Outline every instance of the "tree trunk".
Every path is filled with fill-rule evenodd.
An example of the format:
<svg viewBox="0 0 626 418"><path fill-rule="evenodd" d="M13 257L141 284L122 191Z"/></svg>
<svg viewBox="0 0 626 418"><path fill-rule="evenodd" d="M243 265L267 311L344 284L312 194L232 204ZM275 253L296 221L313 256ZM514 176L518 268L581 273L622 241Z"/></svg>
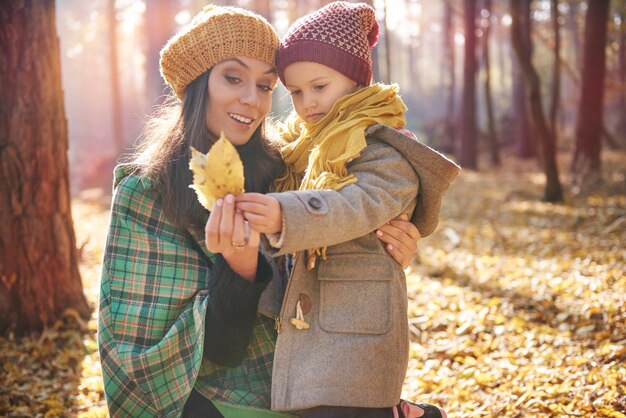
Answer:
<svg viewBox="0 0 626 418"><path fill-rule="evenodd" d="M255 0L252 5L251 9L265 18L268 22L272 23L271 14L271 9L270 0Z"/></svg>
<svg viewBox="0 0 626 418"><path fill-rule="evenodd" d="M546 185L544 193L544 200L551 202L558 202L563 200L563 195L558 173L558 168L556 163L555 140L553 133L549 128L543 113L542 101L540 87L540 79L531 61L531 45L524 42L522 31L522 23L520 18L524 17L529 19L530 15L520 8L523 2L511 1L512 31L512 41L525 77L529 91L528 104L532 118L534 132L538 136L542 154L542 161L546 178Z"/></svg>
<svg viewBox="0 0 626 418"><path fill-rule="evenodd" d="M403 78L402 83L407 83L413 94L419 97L422 91L422 78L419 73L419 63L421 58L420 54L423 48L422 43L423 30L419 25L419 16L413 13L409 12L407 18L407 24L419 30L409 30L409 42L406 43L405 52L404 53L408 60L408 80ZM411 8L413 4L418 4L416 0L409 0L407 3L407 7Z"/></svg>
<svg viewBox="0 0 626 418"><path fill-rule="evenodd" d="M527 105L527 80L524 74L523 66L518 55L513 58L513 109L515 121L515 136L516 156L523 159L534 158L537 154L536 143L531 132L530 123L530 117ZM530 56L532 46L530 40L530 1L522 1L517 6L520 14L517 18L519 23L520 41L523 44L524 48L529 50Z"/></svg>
<svg viewBox="0 0 626 418"><path fill-rule="evenodd" d="M78 268L76 247L71 213L67 154L68 144L67 128L61 83L59 40L56 33L54 0L18 2L6 1L0 3L0 47L3 51L0 63L0 138L0 247L0 332L14 331L19 334L40 330L60 318L66 309L73 309L86 319L91 313L84 295Z"/></svg>
<svg viewBox="0 0 626 418"><path fill-rule="evenodd" d="M577 177L582 178L600 171L600 157L602 141L604 84L606 68L606 56L605 51L607 35L607 24L609 8L609 0L596 0L589 3L585 20L585 37L584 46L581 91L576 130L576 143L571 171Z"/></svg>
<svg viewBox="0 0 626 418"><path fill-rule="evenodd" d="M626 10L621 10L620 17L620 37L618 65L619 79L622 86L626 86ZM618 132L626 132L626 90L621 90L620 109L620 114L621 116L617 126Z"/></svg>
<svg viewBox="0 0 626 418"><path fill-rule="evenodd" d="M476 69L477 65L476 60L476 39L475 28L476 0L464 0L464 32L465 36L464 63L464 80L462 98L461 120L460 125L458 130L460 137L458 160L461 166L472 169L477 169L476 140Z"/></svg>
<svg viewBox="0 0 626 418"><path fill-rule="evenodd" d="M447 77L447 83L443 82L447 89L447 95L446 114L444 120L447 128L445 142L444 151L452 153L454 149L454 144L456 136L455 131L455 101L456 93L455 52L453 10L451 4L451 0L445 0L444 5L444 20L443 24L444 48L444 69L441 76Z"/></svg>
<svg viewBox="0 0 626 418"><path fill-rule="evenodd" d="M391 34L389 31L387 26L388 14L387 0L383 0L384 9L384 13L383 26L381 31L384 38L385 44L385 52L386 74L386 82L391 83L393 79L391 57L392 57L391 48Z"/></svg>
<svg viewBox="0 0 626 418"><path fill-rule="evenodd" d="M573 46L572 50L574 55L574 68L580 68L581 61L580 57L581 45L578 24L578 20L579 0L570 0L568 6L569 13L569 17L567 20L572 41Z"/></svg>
<svg viewBox="0 0 626 418"><path fill-rule="evenodd" d="M302 17L308 13L308 6L306 0L295 0L287 2L289 9L288 8L289 23L290 25L295 22L298 18Z"/></svg>
<svg viewBox="0 0 626 418"><path fill-rule="evenodd" d="M513 85L512 74L511 68L514 63L510 62L515 60L514 54L509 54L510 47L510 43L506 41L508 40L509 31L503 25L498 23L492 28L494 32L494 37L497 41L496 44L497 60L499 72L501 76L499 78L500 82L499 89L500 92L505 92L509 87L509 91L512 92L511 86ZM495 21L499 23L502 19L502 15L499 13L495 13ZM507 100L512 101L512 97Z"/></svg>
<svg viewBox="0 0 626 418"><path fill-rule="evenodd" d="M175 23L174 19L176 15L175 2L168 0L147 0L144 21L146 37L146 57L145 61L146 83L146 96L148 100L149 107L162 104L166 87L160 73L160 51L174 31ZM150 109L145 113L152 113Z"/></svg>
<svg viewBox="0 0 626 418"><path fill-rule="evenodd" d="M560 30L558 4L558 0L551 0L551 6L552 22L554 34L554 64L552 86L552 94L550 110L550 125L555 137L558 138L557 119L559 110L560 94L560 76L561 72L560 59Z"/></svg>
<svg viewBox="0 0 626 418"><path fill-rule="evenodd" d="M115 0L108 0L109 43L110 51L111 96L112 102L111 101L113 143L115 147L115 155L118 156L124 152L125 142L124 144L123 129L122 104L120 92L119 72L118 65L117 42L117 38L116 34L117 24L115 4Z"/></svg>
<svg viewBox="0 0 626 418"><path fill-rule="evenodd" d="M485 70L485 76L484 89L488 128L488 134L487 134L489 145L491 161L493 165L500 166L500 160L495 122L491 92L490 50L489 45L491 22L492 22L491 11L491 0L484 0L484 8L486 11L488 22L483 29L483 43L482 47L483 59L483 63Z"/></svg>

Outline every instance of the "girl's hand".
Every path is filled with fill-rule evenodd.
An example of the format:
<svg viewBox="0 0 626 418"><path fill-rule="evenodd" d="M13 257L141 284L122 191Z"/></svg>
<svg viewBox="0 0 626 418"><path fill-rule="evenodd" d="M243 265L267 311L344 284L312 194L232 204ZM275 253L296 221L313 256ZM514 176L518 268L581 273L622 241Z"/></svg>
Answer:
<svg viewBox="0 0 626 418"><path fill-rule="evenodd" d="M412 262L417 250L417 243L421 238L419 231L413 224L409 222L407 214L401 214L399 217L392 220L377 230L376 234L379 239L386 244L386 249L390 254L403 268L407 268Z"/></svg>
<svg viewBox="0 0 626 418"><path fill-rule="evenodd" d="M256 274L260 241L260 233L250 226L248 236L246 236L246 227L242 212L235 211L235 200L233 195L228 195L223 199L219 199L215 204L205 227L205 237L207 249L214 253L221 253L233 271L248 281L254 281Z"/></svg>
<svg viewBox="0 0 626 418"><path fill-rule="evenodd" d="M245 218L251 227L262 233L279 233L282 229L282 209L278 200L270 196L258 193L245 193L240 195L236 196L236 209L243 212Z"/></svg>

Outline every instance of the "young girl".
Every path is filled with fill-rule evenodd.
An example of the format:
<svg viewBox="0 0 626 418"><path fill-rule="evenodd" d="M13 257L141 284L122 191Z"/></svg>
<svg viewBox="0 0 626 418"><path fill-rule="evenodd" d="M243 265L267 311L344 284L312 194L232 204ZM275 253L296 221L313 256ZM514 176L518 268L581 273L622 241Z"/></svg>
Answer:
<svg viewBox="0 0 626 418"><path fill-rule="evenodd" d="M352 417L435 416L445 416L445 412L431 406L412 409L405 401L397 408L408 361L407 293L404 272L397 264L390 262L372 230L401 213L409 213L422 235L429 235L436 226L442 196L459 170L454 163L399 131L405 124L405 107L394 86L371 84L371 49L376 43L378 30L373 9L362 3L335 2L296 21L282 40L277 59L279 77L291 93L296 114L283 134L288 143L281 151L287 166L286 174L278 181L278 193L263 195L251 193L237 197L237 205L252 227L267 234L274 255L297 252L277 325L279 333L275 355L272 383L272 408L276 410L303 410L306 417Z"/></svg>

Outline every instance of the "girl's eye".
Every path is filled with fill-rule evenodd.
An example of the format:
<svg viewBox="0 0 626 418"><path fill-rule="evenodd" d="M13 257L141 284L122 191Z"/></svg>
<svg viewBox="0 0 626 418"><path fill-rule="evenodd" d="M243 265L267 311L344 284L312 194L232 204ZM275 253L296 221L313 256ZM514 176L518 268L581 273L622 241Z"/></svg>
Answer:
<svg viewBox="0 0 626 418"><path fill-rule="evenodd" d="M227 81L232 84L238 84L242 80L237 77L226 75L224 76Z"/></svg>
<svg viewBox="0 0 626 418"><path fill-rule="evenodd" d="M328 84L319 84L314 86L315 90L320 90L324 89L327 85Z"/></svg>
<svg viewBox="0 0 626 418"><path fill-rule="evenodd" d="M295 95L299 95L301 94L301 90L294 90L289 93L293 96Z"/></svg>

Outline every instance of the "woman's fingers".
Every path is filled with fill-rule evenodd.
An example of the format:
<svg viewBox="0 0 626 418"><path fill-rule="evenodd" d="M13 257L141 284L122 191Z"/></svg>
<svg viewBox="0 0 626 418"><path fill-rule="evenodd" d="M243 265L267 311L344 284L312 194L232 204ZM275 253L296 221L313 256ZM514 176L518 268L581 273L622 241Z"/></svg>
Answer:
<svg viewBox="0 0 626 418"><path fill-rule="evenodd" d="M421 235L419 231L416 226L412 223L408 221L408 217L406 213L402 213L399 217L391 220L389 224L401 230L413 240L418 242L421 238Z"/></svg>
<svg viewBox="0 0 626 418"><path fill-rule="evenodd" d="M231 238L231 245L237 250L241 250L246 246L245 221L242 212L235 212L234 217L233 226L233 230Z"/></svg>
<svg viewBox="0 0 626 418"><path fill-rule="evenodd" d="M226 253L245 248L246 244L246 228L243 213L235 211L235 200L233 195L228 195L223 199L218 199L215 204L205 227L205 236L207 248L212 252L217 253Z"/></svg>
<svg viewBox="0 0 626 418"><path fill-rule="evenodd" d="M222 214L219 229L219 236L220 244L222 247L230 245L232 241L234 214L235 210L234 205L234 196L229 194L224 199L222 209Z"/></svg>
<svg viewBox="0 0 626 418"><path fill-rule="evenodd" d="M260 232L251 226L249 228L248 246L252 248L258 249L260 245Z"/></svg>
<svg viewBox="0 0 626 418"><path fill-rule="evenodd" d="M389 225L385 225L377 230L376 233L377 237L385 244L386 251L387 250L399 264L403 265L413 252L401 241L397 239L391 234L389 233L390 227Z"/></svg>
<svg viewBox="0 0 626 418"><path fill-rule="evenodd" d="M212 252L219 252L220 248L219 247L220 242L219 237L220 226L223 201L222 199L218 199L211 210L209 218L205 227L205 239L208 250Z"/></svg>
<svg viewBox="0 0 626 418"><path fill-rule="evenodd" d="M405 256L405 254L396 247L391 244L386 244L385 248L386 248L387 252L391 255L396 262L401 265L403 269L407 267L410 263L411 260Z"/></svg>
<svg viewBox="0 0 626 418"><path fill-rule="evenodd" d="M407 214L402 215L379 228L376 232L379 239L386 244L386 249L400 265L406 268L411 262L417 250L417 242L421 237L417 228L409 222Z"/></svg>

